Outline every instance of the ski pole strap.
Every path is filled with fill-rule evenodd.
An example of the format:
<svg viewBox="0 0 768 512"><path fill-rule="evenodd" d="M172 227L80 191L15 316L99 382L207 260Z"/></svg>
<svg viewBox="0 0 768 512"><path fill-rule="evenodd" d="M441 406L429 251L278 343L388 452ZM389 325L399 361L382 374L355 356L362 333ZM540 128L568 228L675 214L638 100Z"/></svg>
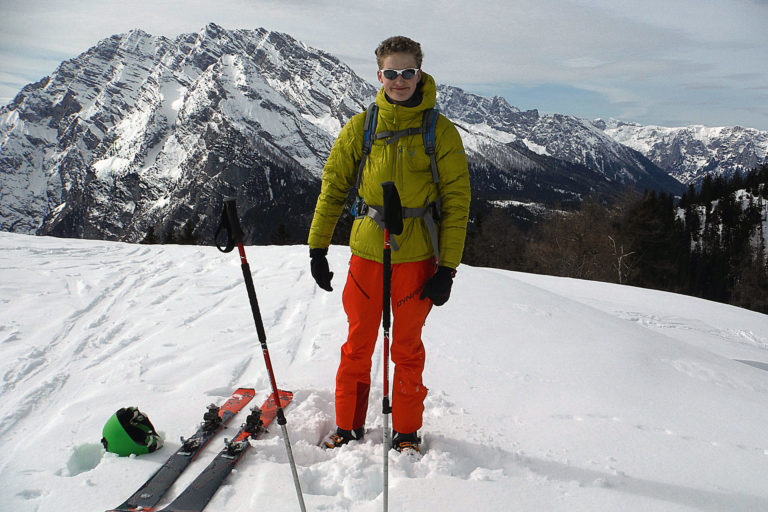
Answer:
<svg viewBox="0 0 768 512"><path fill-rule="evenodd" d="M244 238L244 234L240 225L235 198L225 198L220 222L215 235L216 247L222 252L227 253L232 251L236 245L243 243ZM227 236L226 246L222 247L218 241L220 233L225 229Z"/></svg>

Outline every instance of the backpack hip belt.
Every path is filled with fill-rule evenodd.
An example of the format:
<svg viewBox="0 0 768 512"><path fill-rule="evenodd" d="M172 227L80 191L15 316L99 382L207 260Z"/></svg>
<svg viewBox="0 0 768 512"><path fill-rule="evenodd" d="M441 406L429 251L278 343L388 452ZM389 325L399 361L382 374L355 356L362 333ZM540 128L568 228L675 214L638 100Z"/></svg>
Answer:
<svg viewBox="0 0 768 512"><path fill-rule="evenodd" d="M403 219L410 218L421 218L424 223L430 237L437 262L439 265L439 250L437 224L439 216L436 223L436 215L437 205L435 201L426 206L419 208L402 208L402 215ZM384 232L384 223L383 206L377 206L369 205L360 197L355 207L357 210L355 218L360 219L367 217L371 218L379 227ZM393 235L390 241L392 249L396 251L400 249Z"/></svg>

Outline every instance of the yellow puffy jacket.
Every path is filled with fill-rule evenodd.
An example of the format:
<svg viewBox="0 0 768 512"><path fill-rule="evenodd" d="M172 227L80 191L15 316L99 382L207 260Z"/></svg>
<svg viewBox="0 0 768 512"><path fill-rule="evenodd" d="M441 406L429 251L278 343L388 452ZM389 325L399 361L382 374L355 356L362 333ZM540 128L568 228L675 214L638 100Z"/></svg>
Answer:
<svg viewBox="0 0 768 512"><path fill-rule="evenodd" d="M363 172L359 193L368 205L379 206L383 203L382 181L394 181L404 207L419 208L426 206L440 195L442 203L441 220L439 227L440 265L457 268L462 258L469 212L470 196L469 174L464 148L459 133L451 121L440 114L435 127L436 155L440 186L433 182L429 156L425 152L422 135L405 136L390 144L383 140L375 140ZM355 184L359 162L362 157L365 112L356 115L344 126L335 142L323 171L321 192L318 198L308 240L310 248L326 248L329 244L338 219L343 210L348 192ZM421 127L423 110L436 107L436 86L432 77L422 72L422 102L416 107L406 107L389 103L382 87L376 98L379 114L376 132L391 131ZM433 257L432 243L422 218L405 218L403 234L393 237L400 249L392 252L392 263L421 261ZM352 253L370 260L382 262L384 239L382 230L370 217L355 220L351 231L350 246Z"/></svg>

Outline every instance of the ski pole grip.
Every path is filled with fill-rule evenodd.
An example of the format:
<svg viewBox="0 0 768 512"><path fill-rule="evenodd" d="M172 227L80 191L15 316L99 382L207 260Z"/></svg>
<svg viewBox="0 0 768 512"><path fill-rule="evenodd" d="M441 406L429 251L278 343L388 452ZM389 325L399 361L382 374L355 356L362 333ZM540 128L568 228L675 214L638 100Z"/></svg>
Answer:
<svg viewBox="0 0 768 512"><path fill-rule="evenodd" d="M220 246L217 240L216 244L217 248L221 251L227 253L232 251L236 245L243 243L244 237L244 233L242 230L237 212L236 198L227 196L224 200L222 215L220 223L216 233L216 240L222 229L226 229L227 235L227 241L225 247Z"/></svg>
<svg viewBox="0 0 768 512"><path fill-rule="evenodd" d="M227 216L229 225L230 236L235 243L235 244L239 244L243 243L244 237L244 233L241 227L237 211L236 198L225 198L224 203L225 212Z"/></svg>
<svg viewBox="0 0 768 512"><path fill-rule="evenodd" d="M403 222L403 211L400 197L394 182L390 181L381 183L383 195L383 207L384 225L392 235L401 235L404 227Z"/></svg>

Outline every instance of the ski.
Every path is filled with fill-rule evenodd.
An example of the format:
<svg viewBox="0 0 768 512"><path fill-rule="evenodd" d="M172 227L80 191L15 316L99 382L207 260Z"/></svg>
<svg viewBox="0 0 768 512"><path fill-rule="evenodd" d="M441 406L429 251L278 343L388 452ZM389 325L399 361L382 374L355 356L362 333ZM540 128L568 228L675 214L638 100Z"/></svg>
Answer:
<svg viewBox="0 0 768 512"><path fill-rule="evenodd" d="M274 399L274 395L270 395L261 408L255 407L238 433L232 440L225 441L225 446L212 461L182 493L160 512L199 512L203 510L213 497L231 471L242 458L250 447L249 438L258 439L276 417L277 411L277 404ZM292 392L280 390L279 394L281 407L286 407L291 401L293 396Z"/></svg>
<svg viewBox="0 0 768 512"><path fill-rule="evenodd" d="M153 512L157 504L174 483L180 475L197 456L214 436L224 428L236 414L248 404L255 395L254 389L248 388L239 388L232 395L221 407L211 404L204 416L204 421L193 435L188 438L181 438L182 446L167 459L165 463L131 496L119 506L106 512L123 512L130 511Z"/></svg>

